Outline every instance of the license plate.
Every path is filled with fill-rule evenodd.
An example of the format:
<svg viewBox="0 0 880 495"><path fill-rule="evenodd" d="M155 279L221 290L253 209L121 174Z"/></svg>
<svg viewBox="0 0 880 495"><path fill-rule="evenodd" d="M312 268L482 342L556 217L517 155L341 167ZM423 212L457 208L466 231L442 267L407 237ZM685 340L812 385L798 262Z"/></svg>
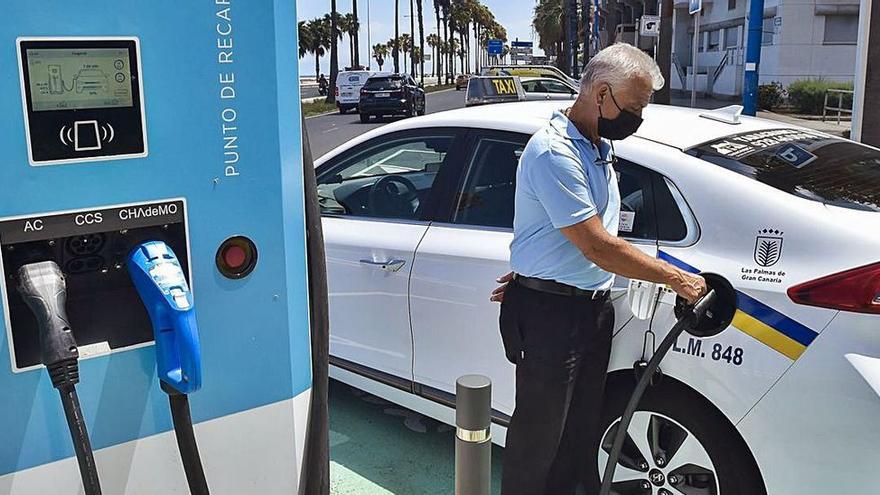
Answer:
<svg viewBox="0 0 880 495"><path fill-rule="evenodd" d="M388 92L384 92L380 93L377 93L376 96L378 98L386 98L390 97L390 93Z"/></svg>
<svg viewBox="0 0 880 495"><path fill-rule="evenodd" d="M342 93L342 96L345 97L350 97L351 95L351 93L349 93L345 92L347 93Z"/></svg>

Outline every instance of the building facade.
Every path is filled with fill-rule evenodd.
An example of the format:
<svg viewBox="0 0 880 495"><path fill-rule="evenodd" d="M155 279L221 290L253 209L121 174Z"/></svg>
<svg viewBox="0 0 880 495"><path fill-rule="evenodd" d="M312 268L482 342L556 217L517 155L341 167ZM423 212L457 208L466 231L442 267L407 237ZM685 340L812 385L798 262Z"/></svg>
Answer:
<svg viewBox="0 0 880 495"><path fill-rule="evenodd" d="M859 0L765 0L762 28L762 49L760 69L760 84L777 82L785 86L799 79L818 77L836 81L852 81L854 76L859 17ZM696 69L692 59L694 19L688 12L688 0L675 0L673 19L673 54L669 85L674 90L690 90L695 71L698 91L721 97L737 97L742 95L746 38L747 39L749 0L703 0ZM657 13L657 4L651 1L613 0L599 0L600 41L602 46L615 40L634 42L623 33L631 31L621 26L633 26L644 13ZM636 38L638 45L650 52L653 41Z"/></svg>

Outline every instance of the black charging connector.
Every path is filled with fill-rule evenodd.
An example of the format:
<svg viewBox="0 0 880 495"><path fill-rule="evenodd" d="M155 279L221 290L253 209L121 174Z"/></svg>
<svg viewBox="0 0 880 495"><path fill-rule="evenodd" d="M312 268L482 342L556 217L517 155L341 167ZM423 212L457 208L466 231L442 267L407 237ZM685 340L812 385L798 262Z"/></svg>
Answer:
<svg viewBox="0 0 880 495"><path fill-rule="evenodd" d="M60 268L55 262L47 261L22 266L18 272L19 284L18 289L23 299L35 316L38 324L42 363L46 366L53 385L59 392L76 454L84 488L86 495L101 495L101 490L90 441L76 391L74 386L79 382L78 359L79 355L76 343L69 324L65 308L67 296L65 280Z"/></svg>

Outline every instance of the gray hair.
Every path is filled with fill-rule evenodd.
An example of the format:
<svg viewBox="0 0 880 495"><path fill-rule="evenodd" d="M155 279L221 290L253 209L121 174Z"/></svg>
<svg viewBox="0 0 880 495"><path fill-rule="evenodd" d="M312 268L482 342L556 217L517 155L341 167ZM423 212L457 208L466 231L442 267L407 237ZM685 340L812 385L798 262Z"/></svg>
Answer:
<svg viewBox="0 0 880 495"><path fill-rule="evenodd" d="M580 81L581 91L584 95L596 84L608 84L614 88L623 87L631 81L637 79L641 79L649 83L654 91L661 89L664 85L665 81L656 62L644 52L629 44L620 42L612 45L600 51L590 59L583 72Z"/></svg>

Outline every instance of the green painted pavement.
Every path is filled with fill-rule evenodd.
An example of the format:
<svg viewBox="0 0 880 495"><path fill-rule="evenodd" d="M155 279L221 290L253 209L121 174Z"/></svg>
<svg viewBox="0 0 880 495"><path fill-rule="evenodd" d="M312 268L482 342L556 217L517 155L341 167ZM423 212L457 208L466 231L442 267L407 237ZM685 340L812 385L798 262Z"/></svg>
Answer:
<svg viewBox="0 0 880 495"><path fill-rule="evenodd" d="M335 381L331 381L329 398L330 416L331 476L331 495L446 495L454 493L454 430L449 426ZM493 445L492 494L500 493L501 461L503 449Z"/></svg>

